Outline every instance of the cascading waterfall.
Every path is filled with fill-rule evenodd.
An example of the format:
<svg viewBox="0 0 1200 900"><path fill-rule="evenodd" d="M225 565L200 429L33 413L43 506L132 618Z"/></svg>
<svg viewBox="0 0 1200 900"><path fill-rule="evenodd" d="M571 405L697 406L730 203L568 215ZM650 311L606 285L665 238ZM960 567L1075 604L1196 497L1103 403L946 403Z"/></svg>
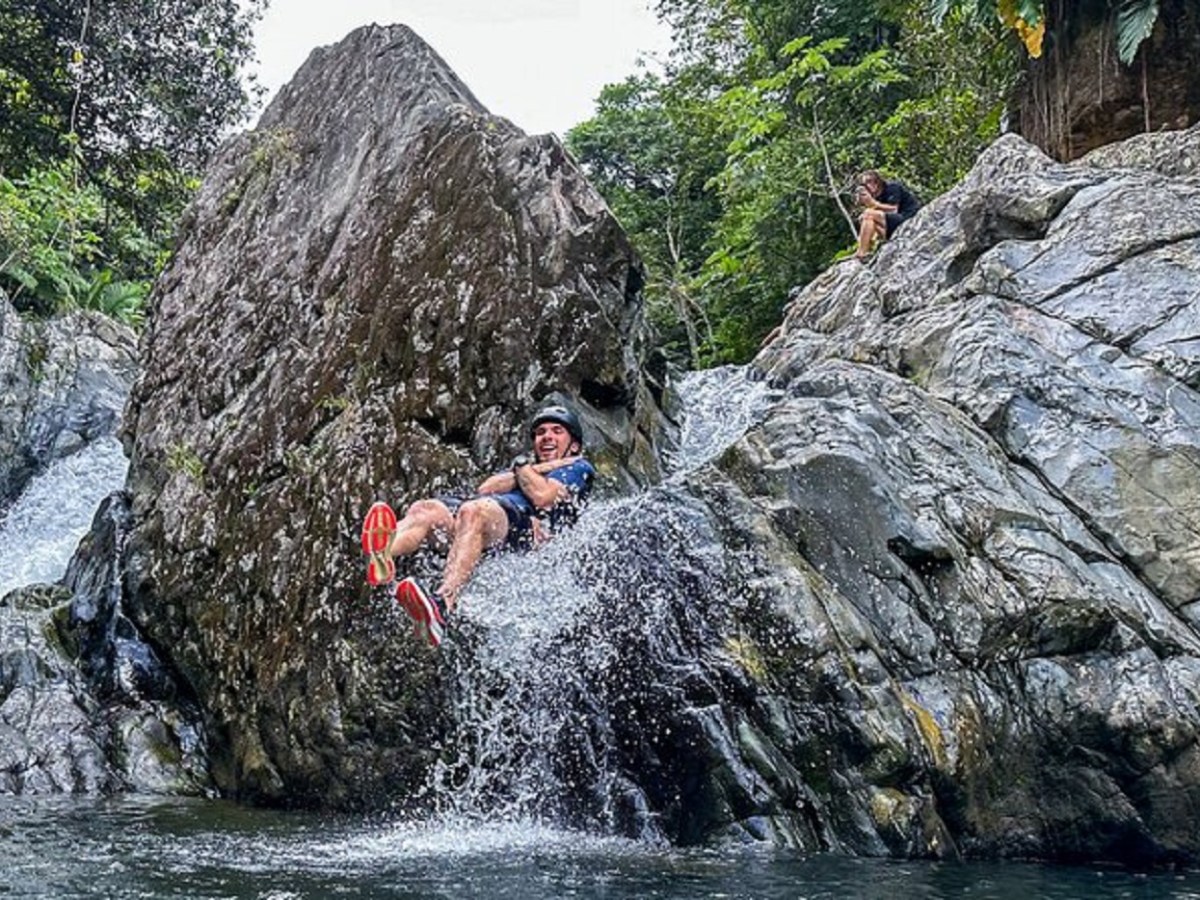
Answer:
<svg viewBox="0 0 1200 900"><path fill-rule="evenodd" d="M426 790L435 807L447 820L568 824L591 831L635 833L650 841L658 837L641 790L626 782L610 758L618 753L617 717L636 707L637 675L622 655L624 629L638 628L650 638L663 630L655 619L668 613L664 599L635 590L637 604L629 603L629 554L662 554L660 566L671 566L670 549L638 546L637 523L645 515L680 517L679 521L655 523L686 543L690 523L662 506L648 513L646 495L594 502L574 529L531 554L504 554L484 561L464 594L455 624L459 634L444 647L455 674L457 727ZM689 374L680 385L683 413L679 445L670 462L670 483L677 483L732 444L763 416L778 394L739 366Z"/></svg>
<svg viewBox="0 0 1200 900"><path fill-rule="evenodd" d="M779 400L781 392L760 377L748 366L728 366L689 373L680 381L679 390L683 409L679 446L670 459L670 469L674 478L680 478L718 456L762 419L771 406Z"/></svg>
<svg viewBox="0 0 1200 900"><path fill-rule="evenodd" d="M97 508L103 498L123 484L129 464L118 441L110 437L95 441L70 456L57 460L31 481L0 521L0 597L14 589L35 583L53 583L61 578L80 540L87 532Z"/></svg>
<svg viewBox="0 0 1200 900"><path fill-rule="evenodd" d="M585 691L578 678L580 670L605 671L616 661L615 647L600 636L564 654L563 635L601 600L602 583L584 584L580 579L581 565L595 550L599 539L607 539L609 520L631 506L632 500L596 504L570 534L525 557L497 557L483 563L461 605L461 652L451 652L457 675L458 758L443 762L434 775L434 794L443 810L468 818L560 820L564 812L559 806L576 785L566 784L557 757L564 742L571 744L576 702Z"/></svg>

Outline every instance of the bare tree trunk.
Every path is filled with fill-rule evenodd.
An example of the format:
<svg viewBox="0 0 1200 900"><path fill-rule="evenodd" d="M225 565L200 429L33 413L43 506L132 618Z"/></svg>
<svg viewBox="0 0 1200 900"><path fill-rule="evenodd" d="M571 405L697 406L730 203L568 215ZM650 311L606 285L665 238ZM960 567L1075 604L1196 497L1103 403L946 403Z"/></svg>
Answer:
<svg viewBox="0 0 1200 900"><path fill-rule="evenodd" d="M670 282L667 286L667 292L673 304L675 314L684 327L688 342L690 362L694 368L701 368L701 343L696 322L697 317L704 326L706 340L710 348L715 341L710 321L704 308L691 295L686 286L686 280L683 273L683 262L676 233L668 217L666 233L672 264Z"/></svg>
<svg viewBox="0 0 1200 900"><path fill-rule="evenodd" d="M828 153L823 132L817 112L815 103L812 112L813 138L821 153L823 161L829 194L834 201L848 225L852 240L856 240L858 236L858 230L855 220L842 200L842 193L836 180Z"/></svg>

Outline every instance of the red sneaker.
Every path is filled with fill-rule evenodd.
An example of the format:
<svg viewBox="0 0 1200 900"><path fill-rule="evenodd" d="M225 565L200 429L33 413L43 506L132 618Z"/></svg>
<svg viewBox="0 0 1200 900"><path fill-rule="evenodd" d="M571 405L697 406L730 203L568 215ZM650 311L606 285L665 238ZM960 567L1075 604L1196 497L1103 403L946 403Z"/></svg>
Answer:
<svg viewBox="0 0 1200 900"><path fill-rule="evenodd" d="M363 551L369 556L367 575L367 582L373 586L385 585L395 578L395 565L389 549L397 524L397 517L389 505L383 502L376 502L369 510L363 522L361 538Z"/></svg>
<svg viewBox="0 0 1200 900"><path fill-rule="evenodd" d="M411 578L405 578L397 584L395 595L398 603L413 620L417 636L436 649L443 640L447 613L443 601L436 593L426 591L418 582Z"/></svg>

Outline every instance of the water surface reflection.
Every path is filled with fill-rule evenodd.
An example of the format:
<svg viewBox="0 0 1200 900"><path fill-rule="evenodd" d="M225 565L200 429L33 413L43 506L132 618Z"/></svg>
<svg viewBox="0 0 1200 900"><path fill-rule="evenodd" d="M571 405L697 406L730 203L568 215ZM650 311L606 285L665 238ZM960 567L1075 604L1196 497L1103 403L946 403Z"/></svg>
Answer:
<svg viewBox="0 0 1200 900"><path fill-rule="evenodd" d="M378 819L251 810L221 801L123 799L15 798L0 798L0 893L11 897L250 898L265 900L336 897L447 898L607 898L810 900L853 897L865 900L932 900L936 898L1119 898L1200 900L1200 872L1139 874L1116 870L1017 864L916 863L801 855L757 847L681 851L564 831L529 822L407 824Z"/></svg>

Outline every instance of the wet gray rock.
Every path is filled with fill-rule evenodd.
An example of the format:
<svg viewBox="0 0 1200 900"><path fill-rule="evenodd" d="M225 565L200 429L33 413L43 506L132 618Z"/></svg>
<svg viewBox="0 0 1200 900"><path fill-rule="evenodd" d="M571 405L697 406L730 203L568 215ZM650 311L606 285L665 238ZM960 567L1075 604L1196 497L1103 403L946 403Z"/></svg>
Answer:
<svg viewBox="0 0 1200 900"><path fill-rule="evenodd" d="M1154 164L1139 168L1140 153L1114 150L1060 166L1011 136L991 147L960 186L932 203L868 266L845 262L794 296L780 331L755 364L787 397L693 484L748 587L743 606L728 613L758 698L735 704L768 752L738 753L771 789L757 806L783 835L795 832L796 815L771 811L796 785L779 775L778 759L790 763L814 797L801 820L813 828L806 844L868 852L1042 856L1064 859L1195 860L1200 854L1193 813L1200 801L1200 519L1200 406L1195 319L1200 286L1200 184L1173 163L1166 136L1156 143ZM1177 134L1177 155L1188 156L1197 137ZM749 829L752 816L728 815Z"/></svg>
<svg viewBox="0 0 1200 900"><path fill-rule="evenodd" d="M44 320L23 317L0 291L0 511L20 493L31 477L55 460L73 454L95 439L115 434L136 368L136 335L126 327L94 312L76 311Z"/></svg>
<svg viewBox="0 0 1200 900"><path fill-rule="evenodd" d="M537 403L564 398L579 406L594 456L611 489L627 489L658 476L659 421L652 383L644 377L640 264L612 215L553 136L530 137L486 111L438 57L406 27L359 29L335 47L316 50L253 131L234 138L219 152L182 226L176 254L153 290L138 380L127 409L132 525L123 553L123 608L200 699L214 744L213 774L224 792L265 802L333 806L374 805L411 794L431 762L447 720L438 662L408 637L387 603L367 596L358 541L360 517L374 499L399 503L473 484L510 460Z"/></svg>
<svg viewBox="0 0 1200 900"><path fill-rule="evenodd" d="M66 793L105 794L121 791L167 794L197 794L210 792L203 735L196 709L176 694L175 681L116 608L90 605L86 585L75 583L73 589L60 585L31 585L0 597L0 794L40 795ZM101 506L91 538L72 565L75 582L93 559L113 561L118 557L111 542L119 535L122 500L118 494Z"/></svg>

